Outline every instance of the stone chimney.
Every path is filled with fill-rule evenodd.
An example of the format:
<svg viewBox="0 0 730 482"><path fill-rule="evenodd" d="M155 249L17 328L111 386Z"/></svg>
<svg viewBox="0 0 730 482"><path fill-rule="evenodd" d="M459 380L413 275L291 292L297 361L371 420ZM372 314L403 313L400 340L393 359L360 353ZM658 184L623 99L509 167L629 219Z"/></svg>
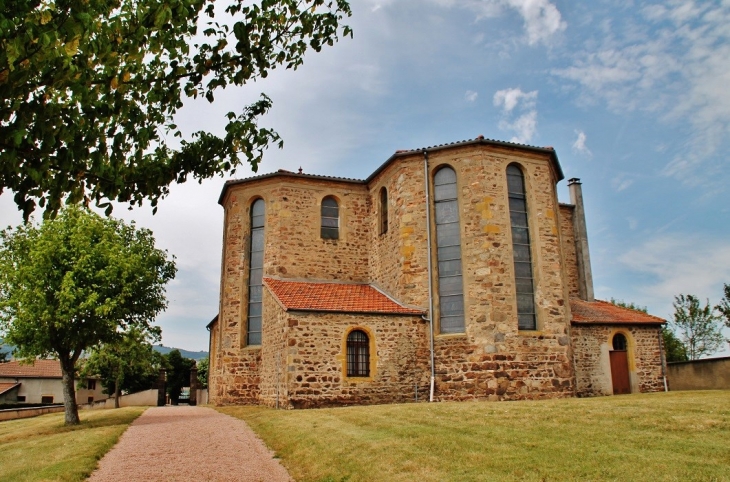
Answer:
<svg viewBox="0 0 730 482"><path fill-rule="evenodd" d="M574 233L579 280L578 281L580 298L587 301L594 301L594 295L591 265L590 259L582 191L580 179L576 178L568 179L571 203L575 206L573 219Z"/></svg>

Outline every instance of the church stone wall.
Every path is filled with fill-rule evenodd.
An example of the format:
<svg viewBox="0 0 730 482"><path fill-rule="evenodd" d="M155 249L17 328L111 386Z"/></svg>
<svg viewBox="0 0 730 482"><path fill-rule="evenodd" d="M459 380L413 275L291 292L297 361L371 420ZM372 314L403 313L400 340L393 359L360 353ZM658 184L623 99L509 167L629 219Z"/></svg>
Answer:
<svg viewBox="0 0 730 482"><path fill-rule="evenodd" d="M307 408L334 405L394 403L415 401L417 386L420 399L428 397L429 370L428 325L418 316L407 316L325 313L285 312L285 319L288 330L287 375L289 406L293 408ZM346 336L353 328L362 330L369 336L371 361L370 378L346 377Z"/></svg>
<svg viewBox="0 0 730 482"><path fill-rule="evenodd" d="M659 337L659 328L655 326L591 325L573 325L571 335L575 358L577 396L592 396L611 395L613 391L609 353L613 336L617 332L623 333L627 338L628 344L629 379L632 393L664 391Z"/></svg>

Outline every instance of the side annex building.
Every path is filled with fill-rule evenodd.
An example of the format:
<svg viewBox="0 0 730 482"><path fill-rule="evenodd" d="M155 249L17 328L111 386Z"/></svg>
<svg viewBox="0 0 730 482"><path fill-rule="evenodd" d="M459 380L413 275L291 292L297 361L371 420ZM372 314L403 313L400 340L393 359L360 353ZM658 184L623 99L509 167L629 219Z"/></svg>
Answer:
<svg viewBox="0 0 730 482"><path fill-rule="evenodd" d="M555 150L479 138L415 150L397 151L365 181L283 171L226 182L219 200L225 211L219 313L210 323L209 401L215 404L258 404L287 408L405 402L417 400L510 400L603 395L664 390L661 330L663 319L594 299L580 180L568 180L572 203L559 203L556 184L565 179Z"/></svg>

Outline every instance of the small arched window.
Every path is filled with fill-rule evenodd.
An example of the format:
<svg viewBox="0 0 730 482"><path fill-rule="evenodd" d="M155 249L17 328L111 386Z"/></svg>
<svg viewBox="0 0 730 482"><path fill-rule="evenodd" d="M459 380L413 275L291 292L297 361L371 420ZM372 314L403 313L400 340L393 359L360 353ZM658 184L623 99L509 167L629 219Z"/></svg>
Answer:
<svg viewBox="0 0 730 482"><path fill-rule="evenodd" d="M337 200L331 196L323 199L321 205L321 238L326 239L339 239L339 206Z"/></svg>
<svg viewBox="0 0 730 482"><path fill-rule="evenodd" d="M381 235L388 231L388 199L386 187L382 187L380 191L380 207L379 211L380 231L379 229Z"/></svg>
<svg viewBox="0 0 730 482"><path fill-rule="evenodd" d="M347 377L368 377L370 374L369 338L365 332L361 330L353 330L348 334L347 341Z"/></svg>
<svg viewBox="0 0 730 482"><path fill-rule="evenodd" d="M523 172L517 165L511 164L506 169L512 238L518 322L518 330L537 330L532 260L531 262L531 249L530 232L528 222L528 210L526 192Z"/></svg>
<svg viewBox="0 0 730 482"><path fill-rule="evenodd" d="M624 334L620 333L616 333L613 338L612 342L612 346L614 351L627 351L627 340Z"/></svg>
<svg viewBox="0 0 730 482"><path fill-rule="evenodd" d="M251 205L251 228L250 237L248 299L247 345L261 345L262 337L262 283L264 248L264 237L265 203L263 199L258 199Z"/></svg>

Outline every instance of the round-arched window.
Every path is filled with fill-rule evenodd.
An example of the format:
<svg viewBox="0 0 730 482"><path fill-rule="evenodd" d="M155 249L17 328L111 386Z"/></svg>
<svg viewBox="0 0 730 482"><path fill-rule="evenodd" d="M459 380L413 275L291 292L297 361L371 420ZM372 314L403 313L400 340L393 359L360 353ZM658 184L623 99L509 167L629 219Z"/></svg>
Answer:
<svg viewBox="0 0 730 482"><path fill-rule="evenodd" d="M624 334L618 333L614 335L612 342L613 350L620 351L625 351L627 348L627 340Z"/></svg>
<svg viewBox="0 0 730 482"><path fill-rule="evenodd" d="M352 330L347 337L347 377L368 377L370 374L369 338L365 332L361 330Z"/></svg>

